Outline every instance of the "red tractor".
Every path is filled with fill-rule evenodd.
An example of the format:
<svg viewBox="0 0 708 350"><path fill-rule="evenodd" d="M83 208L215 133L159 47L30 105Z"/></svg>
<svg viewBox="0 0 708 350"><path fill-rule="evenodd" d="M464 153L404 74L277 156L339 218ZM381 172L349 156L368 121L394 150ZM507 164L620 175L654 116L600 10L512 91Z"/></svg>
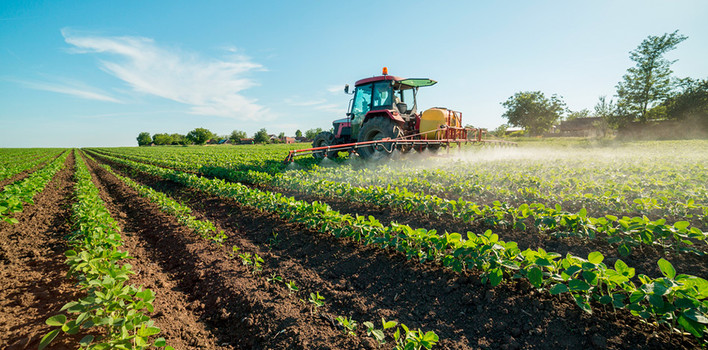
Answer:
<svg viewBox="0 0 708 350"><path fill-rule="evenodd" d="M337 157L340 152L356 153L363 158L369 158L376 154L388 155L396 149L404 153L414 149L418 151L428 150L436 151L441 147L448 147L450 143L473 142L481 142L482 129L462 128L461 113L440 107L430 108L418 114L417 107L417 94L419 88L435 85L436 81L426 78L402 78L390 75L384 66L383 75L362 79L356 82L346 117L333 122L333 132L326 131L318 134L313 141L313 148L290 151L285 163L292 162L294 156L312 154L316 159ZM344 91L349 94L349 85L345 85Z"/></svg>

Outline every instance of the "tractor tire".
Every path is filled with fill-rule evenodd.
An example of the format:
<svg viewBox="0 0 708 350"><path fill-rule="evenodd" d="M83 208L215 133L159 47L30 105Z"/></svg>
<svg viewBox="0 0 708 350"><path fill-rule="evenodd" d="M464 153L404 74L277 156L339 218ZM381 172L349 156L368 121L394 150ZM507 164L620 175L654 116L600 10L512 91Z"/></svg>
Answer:
<svg viewBox="0 0 708 350"><path fill-rule="evenodd" d="M403 133L400 127L390 119L383 117L376 117L369 120L363 124L358 135L358 142L372 141L387 138L395 139L403 136ZM366 146L357 149L357 151L362 158L366 159L379 154L386 156L390 155L393 146L389 144L384 145Z"/></svg>
<svg viewBox="0 0 708 350"><path fill-rule="evenodd" d="M313 148L320 147L324 147L332 145L334 141L334 135L330 132L324 131L316 135L313 141ZM333 151L325 152L327 151L319 151L312 154L315 159L323 159L325 156L330 157L336 156L337 152Z"/></svg>

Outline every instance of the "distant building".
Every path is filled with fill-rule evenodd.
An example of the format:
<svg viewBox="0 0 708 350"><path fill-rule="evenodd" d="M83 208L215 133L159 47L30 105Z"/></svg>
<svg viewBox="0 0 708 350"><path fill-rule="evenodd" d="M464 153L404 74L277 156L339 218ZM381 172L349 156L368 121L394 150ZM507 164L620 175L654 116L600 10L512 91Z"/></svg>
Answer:
<svg viewBox="0 0 708 350"><path fill-rule="evenodd" d="M307 142L312 141L310 140L305 137L295 137L295 142Z"/></svg>
<svg viewBox="0 0 708 350"><path fill-rule="evenodd" d="M285 137L281 139L282 142L286 144L291 144L296 142L296 139L292 137Z"/></svg>
<svg viewBox="0 0 708 350"><path fill-rule="evenodd" d="M254 143L254 139L252 138L244 138L239 141L239 144L252 144Z"/></svg>

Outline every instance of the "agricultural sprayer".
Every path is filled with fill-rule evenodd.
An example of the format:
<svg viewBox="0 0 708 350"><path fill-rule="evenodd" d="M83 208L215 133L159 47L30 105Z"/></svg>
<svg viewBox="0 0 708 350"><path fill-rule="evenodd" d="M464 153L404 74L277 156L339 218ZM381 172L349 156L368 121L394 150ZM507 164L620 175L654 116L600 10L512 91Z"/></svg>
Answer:
<svg viewBox="0 0 708 350"><path fill-rule="evenodd" d="M473 143L495 143L514 144L509 142L483 139L485 133L484 129L467 128L462 126L462 113L442 107L435 107L427 109L419 114L417 110L417 96L419 88L435 85L437 81L426 78L402 78L390 75L385 66L381 75L363 79L356 82L345 118L333 121L333 131L323 131L314 138L312 148L290 151L285 160L286 163L292 162L296 156L311 155L317 159L337 157L340 152L354 153L363 158L389 155L395 150L405 153L414 150L420 152L424 151L437 152L441 147L449 148L452 144ZM350 95L348 83L343 90Z"/></svg>

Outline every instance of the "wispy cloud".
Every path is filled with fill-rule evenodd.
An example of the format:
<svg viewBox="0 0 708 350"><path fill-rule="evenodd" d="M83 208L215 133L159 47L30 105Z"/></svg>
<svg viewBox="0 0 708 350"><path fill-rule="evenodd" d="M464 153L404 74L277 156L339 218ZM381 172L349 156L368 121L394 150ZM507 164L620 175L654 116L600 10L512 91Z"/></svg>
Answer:
<svg viewBox="0 0 708 350"><path fill-rule="evenodd" d="M340 93L344 91L344 86L336 85L332 85L328 87L327 86L327 91L334 94L335 93Z"/></svg>
<svg viewBox="0 0 708 350"><path fill-rule="evenodd" d="M242 55L238 55L235 48L228 48L229 56L219 59L205 58L197 54L159 46L152 39L141 37L107 37L77 34L65 28L62 32L66 42L73 46L71 52L85 54L100 54L105 56L100 61L103 70L128 84L134 91L175 101L189 106L189 112L194 114L227 117L245 120L258 120L269 114L268 109L258 104L256 100L242 96L243 91L256 85L254 81L244 76L251 71L264 70L263 66Z"/></svg>
<svg viewBox="0 0 708 350"><path fill-rule="evenodd" d="M15 82L32 89L55 92L74 96L86 99L96 100L117 103L121 103L121 101L96 88L91 87L75 83L57 83L39 82L21 81L19 80Z"/></svg>

